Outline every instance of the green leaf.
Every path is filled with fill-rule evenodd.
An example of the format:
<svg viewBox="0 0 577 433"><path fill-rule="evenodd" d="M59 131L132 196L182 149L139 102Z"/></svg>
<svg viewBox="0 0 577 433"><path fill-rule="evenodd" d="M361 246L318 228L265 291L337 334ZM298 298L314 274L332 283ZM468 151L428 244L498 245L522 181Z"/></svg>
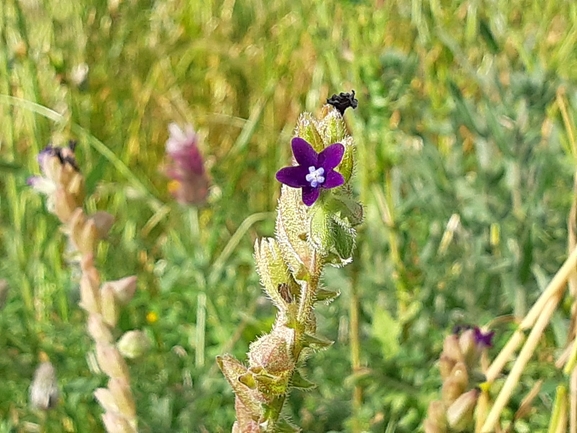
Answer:
<svg viewBox="0 0 577 433"><path fill-rule="evenodd" d="M274 428L274 432L277 433L297 433L301 431L298 427L296 427L286 420L287 419L282 418L276 423L276 425Z"/></svg>
<svg viewBox="0 0 577 433"><path fill-rule="evenodd" d="M310 239L314 246L323 256L327 255L329 250L333 243L331 224L331 220L326 208L322 204L311 208L310 228L309 233Z"/></svg>
<svg viewBox="0 0 577 433"><path fill-rule="evenodd" d="M291 386L296 388L303 389L311 389L317 386L303 377L298 370L295 370L295 371L292 376L290 383Z"/></svg>
<svg viewBox="0 0 577 433"><path fill-rule="evenodd" d="M329 196L329 200L327 200L326 205L330 213L340 215L341 219L347 219L351 226L354 227L360 224L363 220L363 206L355 200L351 188L346 186L337 189L334 193Z"/></svg>
<svg viewBox="0 0 577 433"><path fill-rule="evenodd" d="M500 50L500 47L489 26L489 24L486 19L481 19L479 23L479 32L481 36L485 41L490 50L494 54L498 54Z"/></svg>
<svg viewBox="0 0 577 433"><path fill-rule="evenodd" d="M333 247L333 251L339 258L342 266L348 263L352 260L352 255L355 245L356 232L346 220L339 219L335 214L332 218L333 223L331 227L332 231Z"/></svg>
<svg viewBox="0 0 577 433"><path fill-rule="evenodd" d="M316 293L316 301L319 302L329 302L333 300L340 295L340 292L334 292L329 290L323 289L318 289Z"/></svg>
<svg viewBox="0 0 577 433"><path fill-rule="evenodd" d="M374 313L373 317L372 328L373 337L380 342L384 359L388 359L393 357L400 351L399 338L401 330L401 325L391 316L387 310L381 308L377 308Z"/></svg>
<svg viewBox="0 0 577 433"><path fill-rule="evenodd" d="M310 347L314 349L321 349L330 347L334 342L324 338L317 335L313 335L305 332L303 339L303 345L306 347Z"/></svg>

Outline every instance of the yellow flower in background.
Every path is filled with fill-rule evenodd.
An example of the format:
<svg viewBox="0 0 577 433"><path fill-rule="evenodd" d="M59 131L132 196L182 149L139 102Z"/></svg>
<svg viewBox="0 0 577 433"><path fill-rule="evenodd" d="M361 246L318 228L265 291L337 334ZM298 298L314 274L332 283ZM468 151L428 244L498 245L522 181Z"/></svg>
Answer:
<svg viewBox="0 0 577 433"><path fill-rule="evenodd" d="M148 312L146 316L146 320L149 324L153 324L157 322L158 321L158 317L157 313L150 311L152 312Z"/></svg>

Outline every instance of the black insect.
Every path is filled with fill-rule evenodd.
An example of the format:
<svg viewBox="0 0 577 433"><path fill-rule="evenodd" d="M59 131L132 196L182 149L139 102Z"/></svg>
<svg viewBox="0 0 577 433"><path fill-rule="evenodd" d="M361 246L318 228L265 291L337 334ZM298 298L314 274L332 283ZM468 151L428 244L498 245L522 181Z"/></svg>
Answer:
<svg viewBox="0 0 577 433"><path fill-rule="evenodd" d="M70 140L67 147L60 147L49 145L44 151L48 153L57 157L62 165L70 165L75 171L80 172L80 170L77 164L74 153L77 143L76 141Z"/></svg>
<svg viewBox="0 0 577 433"><path fill-rule="evenodd" d="M358 101L355 97L355 92L353 89L350 93L346 93L342 92L337 95L337 94L332 95L331 97L327 99L327 103L335 107L339 111L341 115L344 115L345 110L350 107L356 109L358 105Z"/></svg>

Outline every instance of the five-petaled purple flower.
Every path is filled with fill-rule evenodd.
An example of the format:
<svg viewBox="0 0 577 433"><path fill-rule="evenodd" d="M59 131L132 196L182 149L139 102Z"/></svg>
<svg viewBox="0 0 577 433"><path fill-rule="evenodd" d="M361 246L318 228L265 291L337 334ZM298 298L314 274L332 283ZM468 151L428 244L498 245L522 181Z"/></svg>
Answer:
<svg viewBox="0 0 577 433"><path fill-rule="evenodd" d="M312 206L319 197L321 189L328 189L340 186L345 182L344 178L341 174L334 170L341 162L344 154L344 146L340 143L334 143L327 147L318 154L307 141L299 137L294 137L291 142L293 153L298 165L280 169L276 175L277 180L282 183L294 188L302 188L302 198L305 205Z"/></svg>
<svg viewBox="0 0 577 433"><path fill-rule="evenodd" d="M487 347L492 347L492 342L495 332L493 331L488 331L484 332L481 328L477 327L474 328L475 338L476 345L482 348Z"/></svg>

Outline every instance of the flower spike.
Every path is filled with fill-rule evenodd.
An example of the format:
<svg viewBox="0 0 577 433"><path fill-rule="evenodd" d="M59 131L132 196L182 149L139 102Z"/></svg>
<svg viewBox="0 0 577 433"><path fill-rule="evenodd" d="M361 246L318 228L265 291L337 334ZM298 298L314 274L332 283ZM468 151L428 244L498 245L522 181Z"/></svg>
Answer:
<svg viewBox="0 0 577 433"><path fill-rule="evenodd" d="M290 167L283 168L277 172L276 177L278 181L291 187L296 188L302 188L302 198L305 205L312 206L320 196L320 190L334 188L342 185L345 181L343 176L338 172L334 170L342 161L344 153L344 146L340 143L334 143L327 147L318 154L306 140L299 137L294 137L291 143L294 156L298 165Z"/></svg>

